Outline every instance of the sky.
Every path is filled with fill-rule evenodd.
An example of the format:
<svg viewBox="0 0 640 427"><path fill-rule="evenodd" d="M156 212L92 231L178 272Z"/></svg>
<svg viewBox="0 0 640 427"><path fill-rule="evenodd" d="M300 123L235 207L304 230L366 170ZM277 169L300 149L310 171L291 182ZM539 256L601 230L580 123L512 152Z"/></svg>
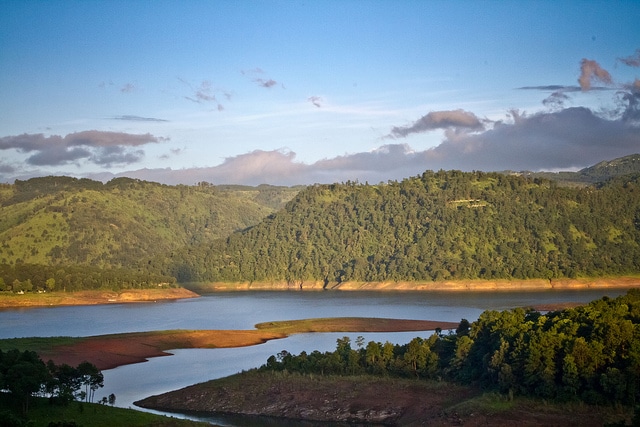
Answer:
<svg viewBox="0 0 640 427"><path fill-rule="evenodd" d="M65 1L0 0L0 183L52 174L106 180L122 176L171 184L194 184L204 181L214 184L289 185L354 181L374 184L416 176L427 170L540 171L576 170L640 151L640 1L495 1L323 0L309 1L189 0Z"/></svg>

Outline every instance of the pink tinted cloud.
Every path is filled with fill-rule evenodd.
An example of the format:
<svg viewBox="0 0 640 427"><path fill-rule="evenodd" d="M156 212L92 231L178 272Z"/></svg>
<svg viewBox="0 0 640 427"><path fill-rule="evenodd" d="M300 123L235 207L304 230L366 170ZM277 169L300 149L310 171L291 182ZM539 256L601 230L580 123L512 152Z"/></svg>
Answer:
<svg viewBox="0 0 640 427"><path fill-rule="evenodd" d="M597 80L605 84L612 84L612 79L610 74L595 61L583 58L580 65L581 73L578 81L580 86L583 91L587 91L591 88L592 80Z"/></svg>
<svg viewBox="0 0 640 427"><path fill-rule="evenodd" d="M475 114L461 109L457 110L441 111L433 111L423 116L410 125L406 126L392 127L390 134L386 137L395 138L402 138L415 133L420 133L438 129L446 129L451 128L462 129L470 131L484 130L484 126Z"/></svg>

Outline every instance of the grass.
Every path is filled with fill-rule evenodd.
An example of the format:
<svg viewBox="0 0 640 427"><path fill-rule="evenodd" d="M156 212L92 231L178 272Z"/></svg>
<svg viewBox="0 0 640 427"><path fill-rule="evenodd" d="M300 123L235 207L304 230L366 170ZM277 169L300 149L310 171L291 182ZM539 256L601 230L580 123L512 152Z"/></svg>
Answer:
<svg viewBox="0 0 640 427"><path fill-rule="evenodd" d="M396 319L374 318L344 317L339 318L319 318L266 322L255 325L256 329L266 331L288 334L316 332L390 332L434 330L438 327L442 329L455 328L458 323L450 322L420 321Z"/></svg>
<svg viewBox="0 0 640 427"><path fill-rule="evenodd" d="M500 413L508 411L514 408L515 404L514 399L502 394L490 392L486 392L478 396L462 402L451 407L451 409L464 413L482 412L483 413Z"/></svg>
<svg viewBox="0 0 640 427"><path fill-rule="evenodd" d="M7 308L39 306L60 306L62 299L67 295L62 292L48 292L42 293L32 292L28 292L24 294L18 294L8 291L0 292L0 307Z"/></svg>
<svg viewBox="0 0 640 427"><path fill-rule="evenodd" d="M623 422L629 422L633 415L633 408L617 405L607 406L609 405L593 406L578 401L570 402L556 402L538 398L506 395L495 392L486 392L462 401L445 409L445 413L458 415L464 417L469 417L475 414L485 414L495 419L500 418L510 418L527 419L531 422L536 418L540 418L542 414L548 416L547 420L554 419L575 423L575 421L581 419L602 420L603 424ZM544 425L539 421L537 425Z"/></svg>
<svg viewBox="0 0 640 427"><path fill-rule="evenodd" d="M73 421L79 426L106 427L120 426L135 427L185 427L204 426L210 424L171 417L163 416L131 409L120 408L94 403L72 402L67 406L51 405L46 398L33 399L27 418L29 427L47 427L51 422L68 421Z"/></svg>
<svg viewBox="0 0 640 427"><path fill-rule="evenodd" d="M288 320L282 321L277 321L260 323L255 325L256 329L261 330L266 330L291 334L292 333L297 333L317 331L328 332L326 331L339 332L341 328L336 329L336 327L345 325L348 318L333 319L331 318L318 318L316 319Z"/></svg>
<svg viewBox="0 0 640 427"><path fill-rule="evenodd" d="M30 350L38 353L44 350L55 346L75 344L83 340L83 338L65 337L29 337L27 338L20 338L0 339L0 350L5 351L16 349L20 351Z"/></svg>

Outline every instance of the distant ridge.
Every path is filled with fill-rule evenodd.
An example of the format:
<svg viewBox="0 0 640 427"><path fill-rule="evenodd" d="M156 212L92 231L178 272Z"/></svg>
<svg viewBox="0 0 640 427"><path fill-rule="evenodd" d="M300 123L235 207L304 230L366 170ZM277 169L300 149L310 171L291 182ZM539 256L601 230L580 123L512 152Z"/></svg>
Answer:
<svg viewBox="0 0 640 427"><path fill-rule="evenodd" d="M634 154L612 160L600 162L594 165L583 169L576 173L583 179L588 182L598 182L619 176L630 174L640 173L640 154Z"/></svg>
<svg viewBox="0 0 640 427"><path fill-rule="evenodd" d="M524 171L517 174L532 178L542 178L555 181L564 186L582 186L603 183L617 177L627 175L640 174L640 154L634 154L610 160L602 161L592 166L587 167L576 172L565 171L557 172L540 172ZM504 171L505 174L513 174L513 171Z"/></svg>

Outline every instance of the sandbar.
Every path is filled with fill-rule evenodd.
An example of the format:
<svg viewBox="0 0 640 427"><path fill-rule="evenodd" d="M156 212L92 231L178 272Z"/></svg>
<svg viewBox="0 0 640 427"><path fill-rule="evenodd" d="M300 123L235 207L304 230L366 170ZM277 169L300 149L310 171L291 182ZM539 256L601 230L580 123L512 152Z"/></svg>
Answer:
<svg viewBox="0 0 640 427"><path fill-rule="evenodd" d="M44 347L36 351L44 361L52 360L54 363L75 366L84 361L89 361L101 370L109 369L128 364L143 362L149 358L170 355L169 350L173 349L241 347L255 345L274 339L280 339L296 333L329 332L399 332L443 330L456 329L457 323L440 321L372 318L328 318L262 323L254 330L182 330L154 331L103 335L78 338L69 343Z"/></svg>

